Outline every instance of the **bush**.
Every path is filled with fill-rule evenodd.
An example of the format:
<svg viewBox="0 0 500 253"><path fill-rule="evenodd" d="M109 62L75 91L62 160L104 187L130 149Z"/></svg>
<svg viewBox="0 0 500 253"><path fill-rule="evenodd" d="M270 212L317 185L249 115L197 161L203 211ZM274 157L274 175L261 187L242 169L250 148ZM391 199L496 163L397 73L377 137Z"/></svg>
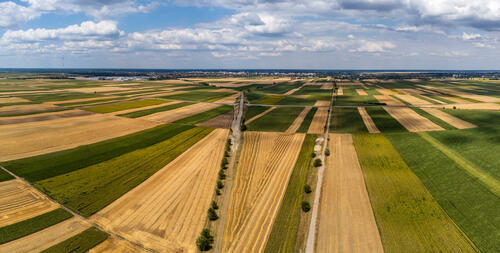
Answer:
<svg viewBox="0 0 500 253"><path fill-rule="evenodd" d="M229 157L230 156L228 151L226 150L224 153L224 157Z"/></svg>
<svg viewBox="0 0 500 253"><path fill-rule="evenodd" d="M314 158L316 157L316 153L312 152L314 153L311 153L311 157Z"/></svg>
<svg viewBox="0 0 500 253"><path fill-rule="evenodd" d="M208 216L209 220L214 221L218 219L219 218L215 210L215 208L214 210L211 206L208 210Z"/></svg>
<svg viewBox="0 0 500 253"><path fill-rule="evenodd" d="M219 179L222 180L223 180L227 177L226 176L223 169L221 169L218 174L219 175Z"/></svg>
<svg viewBox="0 0 500 253"><path fill-rule="evenodd" d="M213 236L210 234L210 230L206 228L204 229L203 229L200 236L197 240L196 243L200 251L207 251L211 249L213 244L214 240Z"/></svg>
<svg viewBox="0 0 500 253"><path fill-rule="evenodd" d="M315 167L319 167L323 164L322 163L321 159L317 158L319 159L315 159L314 161L314 165Z"/></svg>
<svg viewBox="0 0 500 253"><path fill-rule="evenodd" d="M230 139L227 140L227 145L232 145L232 140Z"/></svg>
<svg viewBox="0 0 500 253"><path fill-rule="evenodd" d="M217 196L221 195L221 191L218 189L215 190L216 194L217 195L219 195Z"/></svg>
<svg viewBox="0 0 500 253"><path fill-rule="evenodd" d="M307 201L302 201L301 205L302 209L304 212L308 212L310 209L311 208L309 202Z"/></svg>
<svg viewBox="0 0 500 253"><path fill-rule="evenodd" d="M227 157L224 157L222 160L221 165L224 166L228 164L228 160Z"/></svg>
<svg viewBox="0 0 500 253"><path fill-rule="evenodd" d="M325 154L326 156L330 156L330 151L327 147L325 150Z"/></svg>
<svg viewBox="0 0 500 253"><path fill-rule="evenodd" d="M241 131L246 131L247 130L247 126L246 125L242 125L241 127Z"/></svg>
<svg viewBox="0 0 500 253"><path fill-rule="evenodd" d="M224 186L224 185L221 180L218 180L217 183L217 187L218 189L222 189Z"/></svg>
<svg viewBox="0 0 500 253"><path fill-rule="evenodd" d="M308 194L312 192L311 186L307 184L305 185L304 186L304 192Z"/></svg>
<svg viewBox="0 0 500 253"><path fill-rule="evenodd" d="M214 210L218 210L219 208L219 207L216 201L212 201L211 206Z"/></svg>

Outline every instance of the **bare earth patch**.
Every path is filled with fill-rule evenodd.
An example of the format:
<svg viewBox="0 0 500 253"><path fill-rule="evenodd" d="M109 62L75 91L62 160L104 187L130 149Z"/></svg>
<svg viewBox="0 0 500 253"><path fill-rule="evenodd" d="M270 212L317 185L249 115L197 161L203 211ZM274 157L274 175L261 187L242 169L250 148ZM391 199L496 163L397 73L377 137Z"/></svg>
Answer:
<svg viewBox="0 0 500 253"><path fill-rule="evenodd" d="M229 129L233 120L234 115L234 111L230 111L230 112L220 115L202 123L198 124L197 125L197 126L201 126L219 128Z"/></svg>
<svg viewBox="0 0 500 253"><path fill-rule="evenodd" d="M323 107L319 107L321 108L318 108L315 114L307 132L307 133L312 134L320 134L324 133L324 127L325 127L328 116L328 108Z"/></svg>
<svg viewBox="0 0 500 253"><path fill-rule="evenodd" d="M371 133L380 133L380 132L371 118L364 107L358 107L358 110L366 127L370 134Z"/></svg>
<svg viewBox="0 0 500 253"><path fill-rule="evenodd" d="M444 130L443 128L434 123L428 119L420 115L416 112L410 108L402 107L383 107L387 112L410 132L433 131Z"/></svg>

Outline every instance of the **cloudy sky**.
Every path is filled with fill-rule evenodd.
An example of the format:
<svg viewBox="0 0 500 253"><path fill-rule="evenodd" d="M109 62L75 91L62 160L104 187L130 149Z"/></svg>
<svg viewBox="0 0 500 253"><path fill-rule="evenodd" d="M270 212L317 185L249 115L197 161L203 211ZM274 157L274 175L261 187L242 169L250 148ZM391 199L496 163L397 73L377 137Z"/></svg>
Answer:
<svg viewBox="0 0 500 253"><path fill-rule="evenodd" d="M333 69L500 69L500 0L213 0L16 0L6 1L0 0L0 68L21 67L36 67L59 68L63 67L106 68L286 68Z"/></svg>

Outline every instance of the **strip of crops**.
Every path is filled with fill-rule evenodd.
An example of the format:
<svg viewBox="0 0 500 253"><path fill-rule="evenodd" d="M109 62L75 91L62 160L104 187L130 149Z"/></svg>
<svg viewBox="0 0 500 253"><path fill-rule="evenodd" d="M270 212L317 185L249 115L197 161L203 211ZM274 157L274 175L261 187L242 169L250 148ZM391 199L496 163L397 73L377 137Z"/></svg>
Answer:
<svg viewBox="0 0 500 253"><path fill-rule="evenodd" d="M258 100L253 101L250 103L259 104L269 104L269 105L278 103L280 101L285 98L283 97L285 96L271 95L267 95L269 96L264 96L264 97Z"/></svg>
<svg viewBox="0 0 500 253"><path fill-rule="evenodd" d="M304 133L307 132L311 123L318 108L317 107L313 107L308 113L304 119L301 125L297 131L296 132Z"/></svg>
<svg viewBox="0 0 500 253"><path fill-rule="evenodd" d="M248 130L257 131L275 131L282 132L286 130L292 123L298 115L302 112L303 108L299 107L280 107L255 120L248 125Z"/></svg>
<svg viewBox="0 0 500 253"><path fill-rule="evenodd" d="M180 103L172 104L160 107L159 107L148 109L132 112L124 114L120 114L117 116L121 116L131 118L136 118L152 114L159 112L172 110L178 108L193 104L194 103L186 102L182 102Z"/></svg>
<svg viewBox="0 0 500 253"><path fill-rule="evenodd" d="M220 92L198 91L194 91L192 92L178 94L167 96L163 96L162 98L172 99L176 100L197 101L212 102L223 98L232 95L233 93L224 92Z"/></svg>
<svg viewBox="0 0 500 253"><path fill-rule="evenodd" d="M109 235L106 233L101 231L94 227L92 227L79 234L68 239L45 250L40 253L69 253L67 252L76 253L83 253L93 248L108 238Z"/></svg>
<svg viewBox="0 0 500 253"><path fill-rule="evenodd" d="M417 94L413 94L413 96L426 101L430 103L431 104L441 104L433 100L429 99L429 98L422 95Z"/></svg>
<svg viewBox="0 0 500 253"><path fill-rule="evenodd" d="M365 178L367 187L385 251L390 252L405 252L409 249L415 252L473 252L477 249L443 210L419 179L408 167L401 157L388 140L383 134L355 134L354 143Z"/></svg>
<svg viewBox="0 0 500 253"><path fill-rule="evenodd" d="M56 105L61 106L77 106L90 104L97 103L95 104L100 103L111 102L120 101L125 99L127 98L109 98L107 99L100 99L85 101L78 102L62 103L56 103Z"/></svg>
<svg viewBox="0 0 500 253"><path fill-rule="evenodd" d="M245 113L245 118L246 120L250 119L255 116L269 109L271 107L263 106L249 106Z"/></svg>
<svg viewBox="0 0 500 253"><path fill-rule="evenodd" d="M46 213L14 224L13 224L0 228L0 244L6 243L25 236L36 232L53 225L63 221L74 216L63 209L57 209Z"/></svg>
<svg viewBox="0 0 500 253"><path fill-rule="evenodd" d="M383 132L407 132L406 128L404 127L381 107L366 107L366 110L371 117L378 129Z"/></svg>
<svg viewBox="0 0 500 253"><path fill-rule="evenodd" d="M6 172L0 169L0 182L10 180L15 178Z"/></svg>
<svg viewBox="0 0 500 253"><path fill-rule="evenodd" d="M265 252L273 253L276 252L296 252L295 248L301 211L301 203L303 199L304 189L307 177L307 172L310 166L312 157L311 156L315 142L316 135L307 135L304 141L299 155L288 184L287 189L283 198L281 206L277 215L266 245Z"/></svg>
<svg viewBox="0 0 500 253"><path fill-rule="evenodd" d="M54 93L46 94L32 95L28 95L18 96L27 99L34 102L39 102L60 101L76 99L91 98L96 97L100 97L103 95L97 94L90 94L82 93L71 92L67 93Z"/></svg>
<svg viewBox="0 0 500 253"><path fill-rule="evenodd" d="M233 110L233 107L231 106L224 105L205 112L200 113L189 117L178 120L172 123L185 124L189 124L193 125L199 123L204 122L218 116L229 112Z"/></svg>
<svg viewBox="0 0 500 253"><path fill-rule="evenodd" d="M298 81L296 82L285 82L279 83L271 87L260 89L266 93L281 94L285 93L293 89L300 87L303 83L304 82Z"/></svg>
<svg viewBox="0 0 500 253"><path fill-rule="evenodd" d="M446 212L454 221L483 252L493 252L500 247L500 241L496 238L500 238L500 218L497 211L500 210L500 199L475 179L470 176L464 169L417 134L409 133L399 133L397 134L388 134L387 136L404 160L420 179ZM458 135L470 130L451 131ZM479 147L481 142L473 141L472 144Z"/></svg>
<svg viewBox="0 0 500 253"><path fill-rule="evenodd" d="M278 102L275 104L282 105L294 105L307 106L311 106L315 104L316 100L317 99L300 98L288 96L283 99L282 99Z"/></svg>
<svg viewBox="0 0 500 253"><path fill-rule="evenodd" d="M146 100L142 100L116 104L106 105L94 107L85 108L85 111L86 110L99 113L107 113L125 110L143 107L161 104L168 102L167 100L153 99L150 99Z"/></svg>
<svg viewBox="0 0 500 253"><path fill-rule="evenodd" d="M151 176L208 134L214 129L208 128L196 127L183 132L169 139L151 146L128 153L114 158L110 160L65 174L39 181L35 185L49 195L61 203L87 217L93 214L106 206Z"/></svg>
<svg viewBox="0 0 500 253"><path fill-rule="evenodd" d="M458 129L453 126L449 124L435 116L425 111L420 108L416 107L412 107L411 109L412 109L422 116L427 118L436 124L447 130L453 130Z"/></svg>
<svg viewBox="0 0 500 253"><path fill-rule="evenodd" d="M330 132L351 133L366 133L367 131L366 127L359 112L357 108L351 108L333 107L331 117Z"/></svg>
<svg viewBox="0 0 500 253"><path fill-rule="evenodd" d="M128 135L88 145L81 146L76 148L12 161L6 162L2 164L16 174L32 182L60 175L102 162L135 150L147 147L168 139L182 132L192 128L192 126L182 125L162 125L157 127Z"/></svg>

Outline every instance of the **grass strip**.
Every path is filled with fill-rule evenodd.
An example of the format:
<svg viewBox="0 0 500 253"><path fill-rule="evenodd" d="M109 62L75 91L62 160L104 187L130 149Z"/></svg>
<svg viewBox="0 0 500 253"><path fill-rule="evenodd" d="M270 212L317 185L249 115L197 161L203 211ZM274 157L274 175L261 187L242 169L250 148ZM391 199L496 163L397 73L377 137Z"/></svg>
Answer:
<svg viewBox="0 0 500 253"><path fill-rule="evenodd" d="M162 104L170 101L165 100L157 99L156 99L149 99L145 100L142 100L123 103L107 105L92 107L85 108L85 110L94 112L99 113L108 113L125 110L149 106Z"/></svg>
<svg viewBox="0 0 500 253"><path fill-rule="evenodd" d="M300 107L279 107L266 114L247 125L248 130L255 131L273 131L282 132L288 129L288 128L293 122L298 115L302 112L304 108Z"/></svg>
<svg viewBox="0 0 500 253"><path fill-rule="evenodd" d="M188 117L172 122L172 123L194 125L203 122L204 122L218 116L229 112L233 110L233 106L223 105L225 106L220 106L211 110L207 111Z"/></svg>
<svg viewBox="0 0 500 253"><path fill-rule="evenodd" d="M364 133L368 132L366 127L360 114L357 108L351 108L333 107L332 111L330 128L329 132L350 133Z"/></svg>
<svg viewBox="0 0 500 253"><path fill-rule="evenodd" d="M266 245L265 252L273 253L274 252L295 252L295 249L299 225L301 210L301 203L303 199L304 189L307 177L307 173L311 163L314 144L315 144L316 135L306 135L299 155L287 187L281 206L277 215Z"/></svg>
<svg viewBox="0 0 500 253"><path fill-rule="evenodd" d="M67 252L76 253L83 253L93 248L108 238L109 236L108 234L94 227L92 227L79 234L68 239L45 250L40 253L69 253Z"/></svg>
<svg viewBox="0 0 500 253"><path fill-rule="evenodd" d="M0 169L0 182L9 180L14 179L14 177L8 173L3 170Z"/></svg>
<svg viewBox="0 0 500 253"><path fill-rule="evenodd" d="M283 105L292 105L307 106L311 106L315 104L316 100L317 99L304 98L300 98L288 96L276 103L274 104Z"/></svg>
<svg viewBox="0 0 500 253"><path fill-rule="evenodd" d="M380 107L366 107L366 110L374 122L378 129L382 132L407 132L406 128L403 126L387 112L384 108Z"/></svg>
<svg viewBox="0 0 500 253"><path fill-rule="evenodd" d="M171 99L176 100L197 101L212 102L223 98L234 94L235 93L224 92L220 92L198 91L191 91L193 92L181 93L183 94L178 94L167 96L162 96L161 98Z"/></svg>
<svg viewBox="0 0 500 253"><path fill-rule="evenodd" d="M107 161L54 177L39 181L34 185L59 202L86 217L88 217L106 206L144 181L156 172L165 166L189 148L211 132L213 128L196 127L183 132L169 139L151 146L141 149L119 156Z"/></svg>
<svg viewBox="0 0 500 253"><path fill-rule="evenodd" d="M96 143L82 146L76 148L22 159L6 162L3 165L14 173L32 182L60 175L102 162L135 150L147 147L168 139L182 132L192 128L191 126L179 125L161 125L154 128Z"/></svg>
<svg viewBox="0 0 500 253"><path fill-rule="evenodd" d="M180 103L172 104L160 107L142 110L137 111L124 114L120 114L117 116L121 116L131 118L136 118L141 117L159 112L167 111L190 105L194 103L186 102L182 102Z"/></svg>
<svg viewBox="0 0 500 253"><path fill-rule="evenodd" d="M453 130L457 129L457 128L449 124L437 117L425 111L418 107L409 107L412 109L422 116L429 119L430 120L434 123L438 125L447 130Z"/></svg>
<svg viewBox="0 0 500 253"><path fill-rule="evenodd" d="M54 210L32 218L13 224L0 228L0 245L17 239L36 232L53 225L63 221L69 218L73 217L73 215L63 209L59 208L59 209Z"/></svg>
<svg viewBox="0 0 500 253"><path fill-rule="evenodd" d="M305 117L301 125L296 132L301 133L306 133L308 130L311 123L318 108L317 107L313 107L308 113Z"/></svg>
<svg viewBox="0 0 500 253"><path fill-rule="evenodd" d="M472 243L443 210L419 179L410 169L386 137L382 134L354 134L354 143L366 182L368 192L380 233L385 252L404 252L410 249L415 252L476 252L477 248Z"/></svg>

